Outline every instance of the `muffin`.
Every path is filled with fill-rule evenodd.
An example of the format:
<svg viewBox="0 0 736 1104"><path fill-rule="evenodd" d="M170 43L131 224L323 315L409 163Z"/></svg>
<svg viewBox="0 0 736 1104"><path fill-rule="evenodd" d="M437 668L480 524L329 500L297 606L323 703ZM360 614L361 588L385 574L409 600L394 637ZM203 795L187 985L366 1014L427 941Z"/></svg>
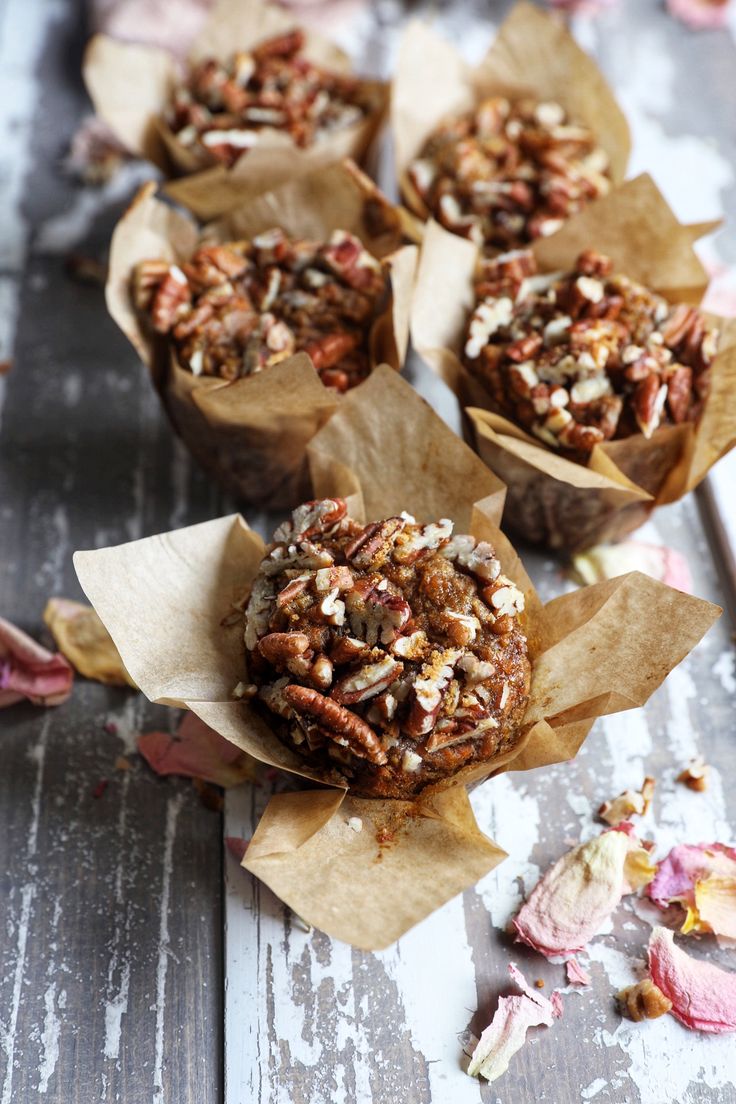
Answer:
<svg viewBox="0 0 736 1104"><path fill-rule="evenodd" d="M698 423L710 387L710 368L718 348L718 332L697 309L684 304L673 305L644 286L613 270L610 259L590 249L579 255L571 271L539 274L533 252L519 251L480 261L475 287L476 305L467 323L461 356L468 371L486 387L496 411L530 432L545 445L569 459L586 464L595 445L640 434L649 440L660 426Z"/></svg>
<svg viewBox="0 0 736 1104"><path fill-rule="evenodd" d="M158 260L142 260L133 271L132 296L136 308L155 332L170 337L180 366L197 376L215 376L228 382L258 373L302 351L308 354L324 385L343 392L359 384L371 372L370 334L378 315L386 309L389 297L389 275L386 266L369 252L355 235L336 229L326 243L290 238L275 227L254 237L252 241L230 241L200 246L187 262L177 265Z"/></svg>
<svg viewBox="0 0 736 1104"><path fill-rule="evenodd" d="M348 786L353 793L371 797L411 799L427 787L440 787L466 766L492 762L515 747L529 695L530 671L521 592L503 573L491 545L467 535L453 535L453 523L446 519L419 525L408 513L363 525L349 517L344 499L305 502L276 532L254 580L245 612L246 674L235 692L261 706L282 741L329 782Z"/></svg>
<svg viewBox="0 0 736 1104"><path fill-rule="evenodd" d="M589 127L569 118L560 103L492 96L481 101L472 112L441 122L431 133L408 168L408 177L428 212L447 229L469 239L486 251L506 251L558 231L564 221L597 197L607 194L611 187L609 157Z"/></svg>
<svg viewBox="0 0 736 1104"><path fill-rule="evenodd" d="M309 60L304 54L305 36L301 30L293 29L261 41L249 50L241 50L225 60L209 56L192 63L183 82L174 89L164 120L177 140L204 166L217 163L230 168L258 143L264 129L285 134L298 148L305 148L319 141L328 134L358 124L378 107L367 85L353 76L328 70Z"/></svg>

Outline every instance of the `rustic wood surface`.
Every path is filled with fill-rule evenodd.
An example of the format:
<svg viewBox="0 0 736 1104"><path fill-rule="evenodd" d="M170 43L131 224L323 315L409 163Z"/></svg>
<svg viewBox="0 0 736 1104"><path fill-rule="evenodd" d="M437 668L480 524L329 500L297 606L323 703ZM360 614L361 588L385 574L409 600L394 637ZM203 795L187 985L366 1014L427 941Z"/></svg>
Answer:
<svg viewBox="0 0 736 1104"><path fill-rule="evenodd" d="M677 841L734 840L733 802L734 664L731 623L725 618L644 709L599 723L574 764L494 780L472 798L481 824L511 855L497 870L380 955L359 952L303 927L268 891L222 854L222 817L203 806L189 782L156 779L133 754L131 771L115 771L116 757L133 751L135 731L174 725L175 718L135 694L77 680L72 700L56 711L21 705L0 714L0 1104L122 1102L126 1104L343 1104L437 1104L605 1101L611 1104L734 1104L734 1041L689 1034L670 1018L635 1026L617 1016L611 994L630 979L650 932L644 907L625 905L613 930L591 947L592 990L567 996L563 1021L535 1035L500 1082L483 1086L465 1076L459 1038L486 1025L512 959L550 987L564 985L562 970L512 945L503 928L525 891L564 849L596 830L592 814L599 803L651 772L659 782L650 828L662 851ZM37 636L49 595L80 596L70 563L73 549L114 543L211 517L231 508L196 470L172 436L135 356L105 314L101 291L69 280L63 265L69 250L101 255L123 204L148 170L131 165L103 190L82 189L59 171L59 159L87 105L78 74L84 31L80 2L0 0L0 134L4 150L0 215L0 358L13 354L14 369L0 384L0 611ZM623 0L595 21L577 17L573 27L615 84L635 128L634 170L650 169L682 218L699 221L724 212L736 221L733 114L736 49L729 33L693 35L667 17L657 0ZM642 537L680 549L689 559L698 594L724 604L726 596L695 498L661 512ZM332 30L367 69L388 73L404 8L391 0L363 6L345 0ZM479 2L431 5L440 27L476 60L490 38L489 4ZM225 832L248 838L270 794L268 782L228 794ZM707 794L692 794L673 782L678 769L697 751L715 768ZM558 565L539 555L527 559L545 597L565 586ZM713 260L736 264L736 234L729 230L707 247ZM450 419L455 413L420 365L412 365L412 377ZM694 950L732 967L734 956L702 940ZM509 4L493 3L490 18L497 23ZM92 795L102 778L110 782L101 798Z"/></svg>

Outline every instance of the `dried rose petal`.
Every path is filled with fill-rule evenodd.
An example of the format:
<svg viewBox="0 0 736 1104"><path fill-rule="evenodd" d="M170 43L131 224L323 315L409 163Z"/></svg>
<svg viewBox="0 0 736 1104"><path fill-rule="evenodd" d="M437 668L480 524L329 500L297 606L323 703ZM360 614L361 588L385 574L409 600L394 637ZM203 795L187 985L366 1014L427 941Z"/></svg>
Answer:
<svg viewBox="0 0 736 1104"><path fill-rule="evenodd" d="M142 734L138 737L137 748L154 771L160 775L180 775L201 779L226 788L239 784L254 777L254 761L234 744L222 737L192 713L186 713L175 735L156 731Z"/></svg>
<svg viewBox="0 0 736 1104"><path fill-rule="evenodd" d="M0 709L25 699L36 705L52 706L63 704L70 695L74 676L72 668L62 655L50 652L8 621L0 617Z"/></svg>
<svg viewBox="0 0 736 1104"><path fill-rule="evenodd" d="M655 927L650 938L648 950L649 970L653 982L672 1003L672 1014L688 1028L713 1033L736 1031L736 973L726 972L710 963L690 957L675 944L673 932L663 927Z"/></svg>
<svg viewBox="0 0 736 1104"><path fill-rule="evenodd" d="M546 956L569 955L581 951L610 915L623 895L643 884L653 875L654 868L650 866L647 853L632 833L630 825L625 825L625 830L609 830L568 852L549 870L537 885L513 922L518 938Z"/></svg>
<svg viewBox="0 0 736 1104"><path fill-rule="evenodd" d="M236 861L241 864L246 852L250 841L239 837L225 836L225 843L229 852Z"/></svg>
<svg viewBox="0 0 736 1104"><path fill-rule="evenodd" d="M61 598L52 598L48 602L44 611L43 618L60 650L82 676L111 685L136 687L124 666L112 639L94 609L81 603Z"/></svg>
<svg viewBox="0 0 736 1104"><path fill-rule="evenodd" d="M717 843L692 845L684 844L676 846L657 866L657 871L648 889L649 896L660 908L665 909L673 904L679 904L687 913L681 932L712 932L718 936L736 939L736 849Z"/></svg>
<svg viewBox="0 0 736 1104"><path fill-rule="evenodd" d="M576 958L572 958L565 962L567 979L570 985L583 987L591 985L591 979L589 974L580 964Z"/></svg>
<svg viewBox="0 0 736 1104"><path fill-rule="evenodd" d="M612 545L599 545L573 557L570 575L574 581L586 585L620 576L630 571L638 571L686 593L693 594L693 580L687 560L680 552L670 548L634 541L625 541Z"/></svg>
<svg viewBox="0 0 736 1104"><path fill-rule="evenodd" d="M670 14L694 30L717 29L725 27L727 23L727 14L728 0L667 0L667 7Z"/></svg>
<svg viewBox="0 0 736 1104"><path fill-rule="evenodd" d="M507 1071L510 1060L525 1042L527 1029L536 1026L551 1026L555 1018L559 1018L562 1014L561 999L558 993L553 993L553 1000L548 999L529 985L515 964L509 964L509 973L522 992L522 996L501 997L496 1011L490 1024L483 1032L473 1053L467 1072L472 1076L481 1076L490 1082L495 1080Z"/></svg>

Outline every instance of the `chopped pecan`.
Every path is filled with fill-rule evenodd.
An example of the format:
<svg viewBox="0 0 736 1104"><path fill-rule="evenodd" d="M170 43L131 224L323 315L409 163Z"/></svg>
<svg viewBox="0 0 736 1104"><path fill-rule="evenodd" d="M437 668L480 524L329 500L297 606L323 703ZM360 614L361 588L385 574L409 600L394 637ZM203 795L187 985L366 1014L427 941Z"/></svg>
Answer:
<svg viewBox="0 0 736 1104"><path fill-rule="evenodd" d="M475 311L469 316L465 333L464 361L469 371L485 383L495 409L522 425L545 445L583 462L597 444L638 432L650 438L665 419L676 425L697 420L709 388L708 369L716 349L717 335L698 311L683 304L672 309L665 299L612 270L611 259L588 250L580 254L572 270L542 275L536 272L533 254L525 254L525 275L520 279L505 256L478 264Z"/></svg>
<svg viewBox="0 0 736 1104"><path fill-rule="evenodd" d="M445 121L430 134L409 169L409 175L424 204L447 229L472 239L486 249L510 250L537 237L552 233L570 216L598 195L606 194L610 187L607 155L588 128L569 121L560 104L494 97L482 100L471 113Z"/></svg>
<svg viewBox="0 0 736 1104"><path fill-rule="evenodd" d="M160 333L167 333L183 315L188 310L191 299L191 291L186 277L178 266L172 265L157 287L153 295L150 309L153 328Z"/></svg>
<svg viewBox="0 0 736 1104"><path fill-rule="evenodd" d="M403 671L403 664L389 655L384 655L378 662L368 664L340 679L331 692L331 696L341 704L353 704L363 701L380 693L393 683Z"/></svg>
<svg viewBox="0 0 736 1104"><path fill-rule="evenodd" d="M308 146L323 132L353 125L378 106L374 95L365 83L316 65L303 54L304 34L296 29L263 40L248 52L236 52L226 65L213 58L204 58L191 66L184 84L174 91L165 119L180 143L199 156L204 164L217 160L231 167L259 140L259 132L266 126L284 131L297 146Z"/></svg>
<svg viewBox="0 0 736 1104"><path fill-rule="evenodd" d="M301 350L308 352L325 385L345 391L361 382L371 371L371 331L383 306L388 285L388 268L365 251L359 239L344 231L335 231L329 242L318 243L288 238L278 227L246 241L201 245L181 267L156 260L141 262L134 272L131 293L136 309L146 314L155 331L171 334L180 364L198 375L218 375L227 381L260 372ZM335 265L335 256L349 253L351 265Z"/></svg>
<svg viewBox="0 0 736 1104"><path fill-rule="evenodd" d="M377 568L381 566L390 554L396 538L405 525L404 520L398 516L370 524L345 548L345 555L349 562L358 568Z"/></svg>
<svg viewBox="0 0 736 1104"><path fill-rule="evenodd" d="M634 1021L639 1022L645 1019L655 1019L670 1011L672 1007L672 1003L649 977L618 992L617 998L623 1014Z"/></svg>

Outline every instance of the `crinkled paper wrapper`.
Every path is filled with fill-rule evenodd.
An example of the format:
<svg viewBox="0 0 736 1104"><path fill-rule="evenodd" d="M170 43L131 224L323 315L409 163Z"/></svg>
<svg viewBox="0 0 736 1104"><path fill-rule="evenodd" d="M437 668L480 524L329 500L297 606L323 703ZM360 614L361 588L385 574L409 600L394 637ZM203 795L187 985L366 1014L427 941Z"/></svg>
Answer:
<svg viewBox="0 0 736 1104"><path fill-rule="evenodd" d="M347 157L365 162L388 109L389 85L366 79L360 84L375 107L359 122L323 135L307 148L298 148L284 131L264 127L258 142L230 168L212 161L209 166L179 142L162 117L181 74L175 57L162 48L121 42L103 35L95 35L87 47L83 64L84 81L97 113L130 152L153 162L167 177L181 177L166 188L169 195L193 211L202 221L219 217L248 198ZM297 27L294 16L277 7L252 0L221 0L190 51L190 62L211 56L227 62L236 51L247 50L269 37ZM311 31L306 31L305 55L312 61L336 72L350 72L349 60L340 49Z"/></svg>
<svg viewBox="0 0 736 1104"><path fill-rule="evenodd" d="M228 382L217 377L196 376L178 363L171 344L143 325L131 300L131 274L139 260L158 259L179 263L188 259L201 242L247 238L278 225L289 235L324 240L337 228L352 232L388 266L392 294L385 310L374 322L371 337L372 365L386 362L398 371L404 359L408 338L410 299L417 257L416 246L403 246L399 213L350 161L318 171L256 198L200 231L192 220L155 197L155 185L144 186L116 229L112 241L106 296L110 313L147 364L171 421L197 460L232 494L243 502L268 506L292 506L310 494L305 447L342 401L335 391L324 387L307 354L299 353L256 374Z"/></svg>
<svg viewBox="0 0 736 1104"><path fill-rule="evenodd" d="M572 119L588 126L609 156L611 178L615 184L624 179L630 148L629 130L624 116L595 61L579 47L560 19L524 1L516 5L502 24L486 56L477 67L470 67L455 48L429 26L416 20L409 24L400 44L392 93L391 122L400 190L408 207L423 220L431 214L409 179L407 170L429 136L444 119L464 114L486 97L500 95L515 99L526 95L540 101L557 101Z"/></svg>
<svg viewBox="0 0 736 1104"><path fill-rule="evenodd" d="M597 716L640 706L670 671L695 645L718 615L718 608L636 573L580 590L542 606L514 550L498 528L504 488L473 453L394 372L381 366L359 391L349 393L340 410L309 446L316 494L347 496L354 516L375 520L406 509L423 521L449 515L458 528L494 543L505 572L525 591L533 676L522 741L504 758L466 769L443 788L414 802L362 799L330 786L273 796L242 862L306 921L341 939L366 949L380 949L497 865L506 855L478 829L465 788L500 770L524 770L573 758ZM262 541L238 514L113 548L75 553L75 564L82 586L111 634L132 676L151 700L186 707L257 760L318 783L321 778L274 735L266 720L248 705L231 700L231 691L244 674L243 624L223 628L221 623L253 579L265 548ZM357 816L363 823L358 833L347 822ZM377 843L378 832L393 838Z"/></svg>
<svg viewBox="0 0 736 1104"><path fill-rule="evenodd" d="M699 423L660 427L649 441L641 434L595 446L587 466L565 459L492 409L494 402L482 383L471 376L459 361L466 319L474 304L473 276L478 256L476 246L430 222L425 233L412 308L412 338L419 353L450 385L467 412L477 452L508 488L504 526L527 539L554 548L578 551L605 541L618 540L642 524L655 506L676 501L698 484L717 460L736 444L736 325L724 319L711 318L721 329L720 349L712 369L712 387ZM692 242L715 225L681 226L648 175L627 182L568 221L558 233L533 245L541 271L569 269L582 249L593 248L611 257L617 270L641 282L674 302L699 303L708 279L694 251Z"/></svg>

